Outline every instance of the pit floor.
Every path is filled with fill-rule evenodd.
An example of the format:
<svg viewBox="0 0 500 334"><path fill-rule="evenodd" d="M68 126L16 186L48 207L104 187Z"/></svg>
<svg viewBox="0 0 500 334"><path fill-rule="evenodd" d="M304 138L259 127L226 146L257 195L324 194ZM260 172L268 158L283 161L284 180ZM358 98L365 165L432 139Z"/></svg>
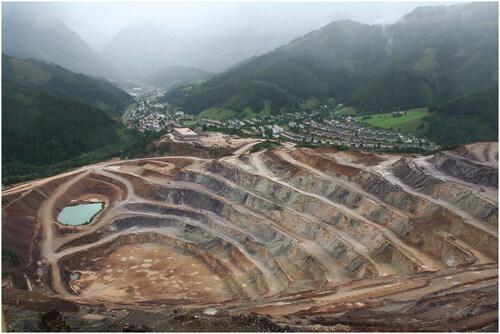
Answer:
<svg viewBox="0 0 500 334"><path fill-rule="evenodd" d="M232 297L222 278L210 270L203 261L190 255L186 255L169 248L165 245L148 243L122 246L107 256L98 258L92 260L92 265L86 268L74 268L75 272L81 273L79 277L70 281L72 288L84 298L115 302L133 302L158 300L185 303L200 303L219 302L230 299Z"/></svg>

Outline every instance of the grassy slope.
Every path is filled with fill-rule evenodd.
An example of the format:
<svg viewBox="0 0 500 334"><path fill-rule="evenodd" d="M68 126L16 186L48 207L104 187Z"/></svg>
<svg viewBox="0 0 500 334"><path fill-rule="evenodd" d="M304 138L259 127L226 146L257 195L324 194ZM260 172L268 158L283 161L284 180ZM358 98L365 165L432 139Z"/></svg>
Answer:
<svg viewBox="0 0 500 334"><path fill-rule="evenodd" d="M429 122L425 119L425 116L427 116L431 114L427 113L420 117L416 117L408 121L401 123L397 125L396 129L400 129L402 131L406 132L410 132L425 133L425 132L429 126Z"/></svg>
<svg viewBox="0 0 500 334"><path fill-rule="evenodd" d="M271 116L272 114L271 101L267 100L263 100L264 108L258 113L254 112L252 108L250 107L245 107L242 112L237 115L238 118L243 119L250 119L254 117L262 117Z"/></svg>
<svg viewBox="0 0 500 334"><path fill-rule="evenodd" d="M263 101L264 105L264 109L262 109L259 115L264 117L267 116L271 116L272 112L271 103L269 100L265 100Z"/></svg>
<svg viewBox="0 0 500 334"><path fill-rule="evenodd" d="M215 107L211 107L211 108L204 110L198 114L198 117L205 118L209 118L213 119L220 120L226 119L233 116L235 112L229 109Z"/></svg>
<svg viewBox="0 0 500 334"><path fill-rule="evenodd" d="M198 114L198 117L209 118L213 119L222 120L233 117L243 119L250 119L254 117L263 117L272 115L272 106L271 101L267 100L263 100L264 108L257 113L250 107L246 107L239 113L237 113L231 109L214 107L205 110Z"/></svg>
<svg viewBox="0 0 500 334"><path fill-rule="evenodd" d="M310 98L312 99L308 99L301 103L301 108L306 109L315 109L319 104L320 106L321 102L318 98L314 97Z"/></svg>
<svg viewBox="0 0 500 334"><path fill-rule="evenodd" d="M370 119L362 120L364 116L360 116L354 117L358 120L376 126L386 128L393 128L397 129L399 128L403 129L403 127L412 129L414 125L416 129L421 122L417 120L419 120L428 115L427 108L418 108L414 109L406 110L406 114L400 117L393 117L391 113L378 114L370 115L372 117Z"/></svg>
<svg viewBox="0 0 500 334"><path fill-rule="evenodd" d="M357 112L358 111L354 108L350 106L349 107L345 107L341 109L334 112L333 114L336 115L355 115Z"/></svg>
<svg viewBox="0 0 500 334"><path fill-rule="evenodd" d="M254 117L259 116L257 113L255 113L251 107L245 107L241 113L239 114L240 118L245 119L250 119Z"/></svg>

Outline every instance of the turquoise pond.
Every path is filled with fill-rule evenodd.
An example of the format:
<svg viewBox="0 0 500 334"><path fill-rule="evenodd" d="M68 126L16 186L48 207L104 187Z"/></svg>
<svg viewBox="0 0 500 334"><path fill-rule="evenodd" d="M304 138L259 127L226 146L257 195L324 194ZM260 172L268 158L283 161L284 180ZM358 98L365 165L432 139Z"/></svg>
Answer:
<svg viewBox="0 0 500 334"><path fill-rule="evenodd" d="M85 204L70 206L64 208L59 215L57 219L61 224L66 225L82 225L89 222L95 214L102 210L103 206L103 203L92 203L88 204Z"/></svg>

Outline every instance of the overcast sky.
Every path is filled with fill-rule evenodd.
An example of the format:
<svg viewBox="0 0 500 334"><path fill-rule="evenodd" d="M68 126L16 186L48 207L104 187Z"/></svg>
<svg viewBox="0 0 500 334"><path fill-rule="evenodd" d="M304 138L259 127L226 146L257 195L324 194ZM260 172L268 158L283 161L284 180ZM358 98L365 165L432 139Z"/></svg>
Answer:
<svg viewBox="0 0 500 334"><path fill-rule="evenodd" d="M272 2L268 1L254 2L186 2L72 2L18 2L14 5L30 11L39 17L57 18L61 20L70 28L75 31L98 52L122 29L131 25L145 23L153 23L164 27L198 35L215 34L223 35L228 32L236 32L240 30L251 29L261 32L285 30L298 36L319 28L334 20L349 19L370 24L393 23L403 15L422 5L452 4L457 2L313 2Z"/></svg>

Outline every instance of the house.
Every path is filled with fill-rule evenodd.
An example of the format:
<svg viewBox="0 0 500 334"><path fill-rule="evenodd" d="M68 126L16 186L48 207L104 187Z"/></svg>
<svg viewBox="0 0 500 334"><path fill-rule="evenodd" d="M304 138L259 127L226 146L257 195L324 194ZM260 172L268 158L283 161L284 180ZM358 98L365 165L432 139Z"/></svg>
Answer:
<svg viewBox="0 0 500 334"><path fill-rule="evenodd" d="M181 140L198 140L198 134L188 128L175 128L172 133L173 133L173 135L177 137Z"/></svg>
<svg viewBox="0 0 500 334"><path fill-rule="evenodd" d="M279 135L282 131L283 133L283 128L275 124L274 124L271 129L272 129L273 133L274 134Z"/></svg>
<svg viewBox="0 0 500 334"><path fill-rule="evenodd" d="M404 111L393 111L392 113L393 117L402 117L404 115Z"/></svg>

